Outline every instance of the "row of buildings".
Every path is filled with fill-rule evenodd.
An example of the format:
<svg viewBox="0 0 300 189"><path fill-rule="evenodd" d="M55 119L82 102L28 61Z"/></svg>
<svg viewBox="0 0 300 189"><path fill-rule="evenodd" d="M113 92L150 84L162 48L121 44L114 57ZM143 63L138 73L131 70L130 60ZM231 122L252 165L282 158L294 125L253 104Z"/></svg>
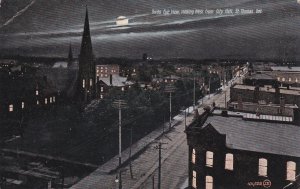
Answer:
<svg viewBox="0 0 300 189"><path fill-rule="evenodd" d="M189 188L198 189L236 189L257 188L292 189L299 188L300 160L300 123L299 119L300 91L294 84L298 82L290 83L272 77L268 79L258 74L265 74L272 75L277 76L277 72L284 72L283 69L291 70L288 68L275 68L274 66L273 70L254 72L250 73L245 79L243 84L235 84L230 89L230 99L227 103L227 109L214 108L207 110L195 120L186 130L189 149ZM290 71L282 75L281 77L289 78L295 75L294 81L300 76ZM282 71L275 71L279 69Z"/></svg>

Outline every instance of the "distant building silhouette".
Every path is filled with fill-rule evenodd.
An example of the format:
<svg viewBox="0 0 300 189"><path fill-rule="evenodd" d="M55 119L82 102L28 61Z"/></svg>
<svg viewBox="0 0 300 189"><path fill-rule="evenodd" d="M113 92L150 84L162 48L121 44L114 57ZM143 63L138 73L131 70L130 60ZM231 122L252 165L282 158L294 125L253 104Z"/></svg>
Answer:
<svg viewBox="0 0 300 189"><path fill-rule="evenodd" d="M95 65L94 54L93 54L91 38L90 31L88 14L88 10L86 8L86 13L84 27L84 31L83 31L81 47L79 57L79 62L78 83L78 96L81 101L81 102L85 102L85 103L95 98L96 87L95 82L96 84L96 76Z"/></svg>
<svg viewBox="0 0 300 189"><path fill-rule="evenodd" d="M145 61L149 58L148 57L147 53L144 53L142 57L143 61Z"/></svg>

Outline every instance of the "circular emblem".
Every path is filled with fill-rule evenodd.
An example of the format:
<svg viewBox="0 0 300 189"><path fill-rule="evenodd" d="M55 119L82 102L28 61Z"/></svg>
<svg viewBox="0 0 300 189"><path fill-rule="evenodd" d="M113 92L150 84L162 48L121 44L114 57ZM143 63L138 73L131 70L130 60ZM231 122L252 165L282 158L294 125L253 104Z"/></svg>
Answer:
<svg viewBox="0 0 300 189"><path fill-rule="evenodd" d="M263 181L263 187L268 188L272 187L271 186L271 181L267 179Z"/></svg>

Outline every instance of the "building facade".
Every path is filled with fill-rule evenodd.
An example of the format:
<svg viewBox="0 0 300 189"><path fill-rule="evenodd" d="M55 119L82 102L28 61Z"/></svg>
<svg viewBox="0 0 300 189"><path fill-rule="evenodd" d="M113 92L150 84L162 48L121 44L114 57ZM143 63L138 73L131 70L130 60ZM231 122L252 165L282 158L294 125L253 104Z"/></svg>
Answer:
<svg viewBox="0 0 300 189"><path fill-rule="evenodd" d="M115 64L108 64L104 65L96 65L96 74L97 78L107 78L111 76L109 75L118 75L120 74L120 70L119 65Z"/></svg>
<svg viewBox="0 0 300 189"><path fill-rule="evenodd" d="M295 181L300 169L300 147L298 147L300 140L300 128L293 125L279 122L275 122L246 120L236 114L229 115L218 112L205 112L186 129L189 151L189 188L194 189L236 189L259 188L270 188L279 189Z"/></svg>

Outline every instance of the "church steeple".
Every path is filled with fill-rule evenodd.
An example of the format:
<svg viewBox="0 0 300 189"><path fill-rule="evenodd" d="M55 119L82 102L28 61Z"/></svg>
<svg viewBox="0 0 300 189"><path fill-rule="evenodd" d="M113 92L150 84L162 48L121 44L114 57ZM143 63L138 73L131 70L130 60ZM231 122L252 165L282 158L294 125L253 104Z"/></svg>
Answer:
<svg viewBox="0 0 300 189"><path fill-rule="evenodd" d="M95 98L96 90L96 73L94 57L92 47L91 37L89 23L88 10L86 7L86 12L84 26L84 30L82 36L82 40L80 52L79 57L79 75L78 73L79 79L78 85L79 89L79 94L81 99L85 102L87 102Z"/></svg>
<svg viewBox="0 0 300 189"><path fill-rule="evenodd" d="M88 14L88 10L86 7L86 13L85 18L84 29L82 37L82 40L80 54L82 56L93 56L92 47L91 37L90 32L89 19Z"/></svg>

